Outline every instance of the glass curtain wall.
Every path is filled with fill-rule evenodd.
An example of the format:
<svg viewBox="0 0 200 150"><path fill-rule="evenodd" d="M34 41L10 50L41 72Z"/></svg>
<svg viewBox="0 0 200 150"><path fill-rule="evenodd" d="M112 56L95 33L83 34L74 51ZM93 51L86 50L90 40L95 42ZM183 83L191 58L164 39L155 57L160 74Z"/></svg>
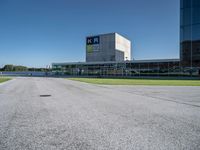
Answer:
<svg viewBox="0 0 200 150"><path fill-rule="evenodd" d="M181 46L180 54L181 62L182 66L187 67L192 67L190 68L196 67L200 67L200 0L181 0L181 13L180 32L180 37L181 43L180 48Z"/></svg>

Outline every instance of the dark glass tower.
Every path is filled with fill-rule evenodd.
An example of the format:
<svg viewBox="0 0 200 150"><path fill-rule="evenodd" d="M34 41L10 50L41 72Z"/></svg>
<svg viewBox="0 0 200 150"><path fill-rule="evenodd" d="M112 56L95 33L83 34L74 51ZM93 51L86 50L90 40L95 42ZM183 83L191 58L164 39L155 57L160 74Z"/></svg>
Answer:
<svg viewBox="0 0 200 150"><path fill-rule="evenodd" d="M180 49L180 57L182 66L187 67L200 67L200 0L181 0L181 13L180 32L180 38L181 42Z"/></svg>

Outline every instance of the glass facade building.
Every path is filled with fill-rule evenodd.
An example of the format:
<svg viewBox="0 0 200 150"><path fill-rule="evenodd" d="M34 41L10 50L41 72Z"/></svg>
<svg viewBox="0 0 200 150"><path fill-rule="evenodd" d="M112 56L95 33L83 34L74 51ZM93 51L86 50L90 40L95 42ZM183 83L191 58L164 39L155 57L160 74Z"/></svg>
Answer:
<svg viewBox="0 0 200 150"><path fill-rule="evenodd" d="M181 9L180 35L180 55L181 63L183 67L200 67L200 0L181 0Z"/></svg>
<svg viewBox="0 0 200 150"><path fill-rule="evenodd" d="M99 76L103 77L107 77L109 76L114 77L121 76L125 77L138 76L180 76L184 75L185 76L189 75L189 72L181 72L180 67L180 63L179 59L163 59L159 60L136 60L132 61L114 62L94 62L64 63L54 63L52 64L52 68L53 72L57 75L62 75L83 76L92 76L99 77ZM194 75L198 75L198 71L197 73L196 71Z"/></svg>

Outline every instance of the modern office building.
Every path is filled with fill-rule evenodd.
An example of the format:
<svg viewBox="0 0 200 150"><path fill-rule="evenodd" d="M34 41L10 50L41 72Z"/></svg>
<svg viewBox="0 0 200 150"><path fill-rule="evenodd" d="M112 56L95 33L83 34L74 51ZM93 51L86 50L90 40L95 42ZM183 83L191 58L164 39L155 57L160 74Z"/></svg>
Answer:
<svg viewBox="0 0 200 150"><path fill-rule="evenodd" d="M90 36L86 38L86 62L70 63L52 63L53 72L57 74L69 75L104 76L169 76L200 76L200 0L180 0L180 59L169 59L147 60L131 60L131 42L117 33L106 34L94 36Z"/></svg>
<svg viewBox="0 0 200 150"><path fill-rule="evenodd" d="M102 62L83 62L53 63L52 66L53 72L59 75L64 75L83 76L102 76L100 77L109 76L129 76L127 77L134 76L175 76L180 75L180 63L179 59L161 59L159 60L138 60L130 61L116 62L112 61ZM185 72L184 75L189 75L188 72ZM197 72L194 74L198 74Z"/></svg>
<svg viewBox="0 0 200 150"><path fill-rule="evenodd" d="M131 43L129 40L122 36L117 33L108 33L110 34L105 34L92 36L86 37L86 62L97 62L116 61L120 61L131 60Z"/></svg>
<svg viewBox="0 0 200 150"><path fill-rule="evenodd" d="M181 0L181 4L180 9L181 7L180 32L180 55L181 65L184 67L191 67L191 68L200 66L200 0Z"/></svg>

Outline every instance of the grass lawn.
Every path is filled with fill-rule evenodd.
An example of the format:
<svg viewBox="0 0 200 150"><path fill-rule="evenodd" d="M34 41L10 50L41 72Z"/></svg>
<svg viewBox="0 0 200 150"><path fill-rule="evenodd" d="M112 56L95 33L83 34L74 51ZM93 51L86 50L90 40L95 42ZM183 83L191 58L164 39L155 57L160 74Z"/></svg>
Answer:
<svg viewBox="0 0 200 150"><path fill-rule="evenodd" d="M0 77L0 83L10 80L11 78L4 77Z"/></svg>
<svg viewBox="0 0 200 150"><path fill-rule="evenodd" d="M68 78L71 80L79 81L89 83L96 84L113 85L152 85L169 86L200 86L200 80L173 80L155 79L108 79L90 78Z"/></svg>

